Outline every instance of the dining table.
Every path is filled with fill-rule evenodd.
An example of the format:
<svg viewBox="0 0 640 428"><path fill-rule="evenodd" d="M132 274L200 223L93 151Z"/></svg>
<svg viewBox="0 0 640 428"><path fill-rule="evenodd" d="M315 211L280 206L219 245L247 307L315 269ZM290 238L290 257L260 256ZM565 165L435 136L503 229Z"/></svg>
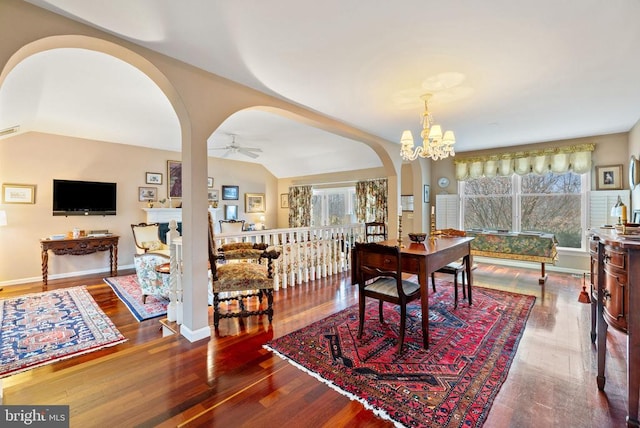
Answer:
<svg viewBox="0 0 640 428"><path fill-rule="evenodd" d="M463 259L465 264L466 275L468 280L468 303L472 305L472 287L473 283L472 268L473 263L471 251L471 243L474 238L466 236L460 237L451 237L440 236L436 237L429 237L422 243L413 242L404 244L394 240L379 241L381 245L400 246L401 252L401 272L417 275L421 291L421 302L423 347L428 350L429 336L428 330L429 310L429 301L428 278L435 272L450 263Z"/></svg>

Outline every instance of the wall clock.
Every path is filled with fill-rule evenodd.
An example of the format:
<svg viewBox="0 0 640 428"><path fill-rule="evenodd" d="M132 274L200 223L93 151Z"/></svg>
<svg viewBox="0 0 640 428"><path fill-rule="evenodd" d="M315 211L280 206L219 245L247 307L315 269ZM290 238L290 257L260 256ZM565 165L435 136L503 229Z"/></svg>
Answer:
<svg viewBox="0 0 640 428"><path fill-rule="evenodd" d="M440 177L438 180L438 186L441 188L446 188L449 184L449 179L445 177Z"/></svg>
<svg viewBox="0 0 640 428"><path fill-rule="evenodd" d="M640 184L640 159L636 159L634 155L632 155L630 160L629 167L629 184L632 191L636 186L636 185Z"/></svg>

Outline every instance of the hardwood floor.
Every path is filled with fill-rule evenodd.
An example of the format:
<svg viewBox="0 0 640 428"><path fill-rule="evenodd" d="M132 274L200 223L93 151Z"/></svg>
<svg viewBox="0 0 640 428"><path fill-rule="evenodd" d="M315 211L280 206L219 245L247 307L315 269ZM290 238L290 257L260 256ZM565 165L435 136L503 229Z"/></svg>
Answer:
<svg viewBox="0 0 640 428"><path fill-rule="evenodd" d="M161 337L158 319L138 322L99 276L49 281L49 289L83 284L128 340L123 344L35 369L3 379L5 404L70 405L71 427L164 427L187 426L271 427L286 426L309 427L362 427L393 426L367 410L262 348L262 344L275 337L279 337L357 302L357 289L351 286L348 273L275 292L275 319L270 327L265 317L253 317L241 323L236 319L222 319L219 330L211 339L191 343L180 336ZM538 286L539 271L480 264L474 276L476 285L533 295L537 298L506 381L497 396L485 425L489 427L610 427L626 425L626 336L609 328L605 392L600 392L596 385L596 351L589 338L590 313L588 305L577 303L583 277L551 272L544 288ZM40 291L41 283L4 287L0 298Z"/></svg>

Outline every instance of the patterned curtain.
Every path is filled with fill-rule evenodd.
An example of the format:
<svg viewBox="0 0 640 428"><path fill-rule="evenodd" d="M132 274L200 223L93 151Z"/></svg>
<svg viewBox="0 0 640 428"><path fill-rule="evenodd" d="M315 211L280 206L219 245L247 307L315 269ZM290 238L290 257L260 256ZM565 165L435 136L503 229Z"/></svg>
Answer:
<svg viewBox="0 0 640 428"><path fill-rule="evenodd" d="M369 222L387 222L388 200L387 179L378 179L374 180L362 181L356 183L356 209L357 221L362 223Z"/></svg>
<svg viewBox="0 0 640 428"><path fill-rule="evenodd" d="M289 188L289 227L309 227L311 222L312 186L297 186Z"/></svg>

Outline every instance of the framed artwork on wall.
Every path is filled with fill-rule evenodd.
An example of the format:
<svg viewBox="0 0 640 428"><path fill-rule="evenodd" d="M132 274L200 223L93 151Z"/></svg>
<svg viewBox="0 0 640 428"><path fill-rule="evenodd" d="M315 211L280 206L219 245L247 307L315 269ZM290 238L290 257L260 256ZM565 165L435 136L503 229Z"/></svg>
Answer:
<svg viewBox="0 0 640 428"><path fill-rule="evenodd" d="M414 196L412 195L401 195L401 205L402 211L410 211L410 212L414 211Z"/></svg>
<svg viewBox="0 0 640 428"><path fill-rule="evenodd" d="M182 189L181 185L182 175L182 161L167 160L167 177L168 175L167 186L168 186L167 193L169 198L182 198Z"/></svg>
<svg viewBox="0 0 640 428"><path fill-rule="evenodd" d="M139 201L147 201L154 202L158 200L157 193L157 187L139 187Z"/></svg>
<svg viewBox="0 0 640 428"><path fill-rule="evenodd" d="M222 199L225 200L238 200L239 198L239 186L235 186L223 185L222 188Z"/></svg>
<svg viewBox="0 0 640 428"><path fill-rule="evenodd" d="M430 185L424 185L423 188L423 203L429 203L430 195Z"/></svg>
<svg viewBox="0 0 640 428"><path fill-rule="evenodd" d="M612 165L608 166L596 166L596 190L618 190L622 189L622 165Z"/></svg>
<svg viewBox="0 0 640 428"><path fill-rule="evenodd" d="M214 178L212 177L208 177L207 182L208 188L213 188L214 184Z"/></svg>
<svg viewBox="0 0 640 428"><path fill-rule="evenodd" d="M261 213L265 211L265 196L263 193L259 194L253 193L245 193L245 212L250 213Z"/></svg>
<svg viewBox="0 0 640 428"><path fill-rule="evenodd" d="M225 220L237 220L238 218L238 205L225 205Z"/></svg>
<svg viewBox="0 0 640 428"><path fill-rule="evenodd" d="M152 184L161 185L162 183L162 173L148 172L146 172L146 181L145 179L146 184Z"/></svg>
<svg viewBox="0 0 640 428"><path fill-rule="evenodd" d="M219 190L217 189L209 189L208 192L208 200L214 202L218 202L219 200Z"/></svg>
<svg viewBox="0 0 640 428"><path fill-rule="evenodd" d="M281 194L280 196L281 204L280 202L281 208L289 208L289 197L288 193L283 193L285 194Z"/></svg>
<svg viewBox="0 0 640 428"><path fill-rule="evenodd" d="M36 185L24 184L12 184L4 183L2 186L2 202L6 204L35 204L35 197Z"/></svg>

